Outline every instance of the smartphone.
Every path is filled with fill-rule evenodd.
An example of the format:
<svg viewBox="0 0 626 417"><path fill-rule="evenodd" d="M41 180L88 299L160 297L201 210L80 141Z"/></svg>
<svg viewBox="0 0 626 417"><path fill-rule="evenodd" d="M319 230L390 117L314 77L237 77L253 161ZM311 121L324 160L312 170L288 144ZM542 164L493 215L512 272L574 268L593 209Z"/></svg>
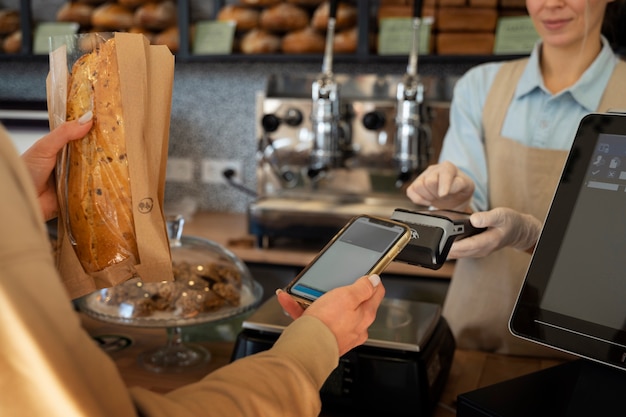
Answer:
<svg viewBox="0 0 626 417"><path fill-rule="evenodd" d="M284 290L295 298L304 308L325 293L334 288L351 284L362 276L382 272L385 268L405 246L410 240L410 228L403 223L391 220L365 215L358 215L351 219L325 246L320 252L296 277Z"/></svg>

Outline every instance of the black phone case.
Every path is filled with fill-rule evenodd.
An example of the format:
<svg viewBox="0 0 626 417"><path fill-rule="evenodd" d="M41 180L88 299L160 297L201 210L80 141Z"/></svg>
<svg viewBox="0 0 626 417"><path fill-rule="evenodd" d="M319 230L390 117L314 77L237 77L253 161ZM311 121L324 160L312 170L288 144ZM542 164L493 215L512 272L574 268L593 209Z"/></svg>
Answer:
<svg viewBox="0 0 626 417"><path fill-rule="evenodd" d="M396 256L395 260L436 270L442 267L447 258L450 248L455 240L470 236L481 232L486 229L473 227L469 220L470 213L448 210L430 210L414 211L398 208L392 214L391 219L405 223L411 228L411 239L407 246Z"/></svg>

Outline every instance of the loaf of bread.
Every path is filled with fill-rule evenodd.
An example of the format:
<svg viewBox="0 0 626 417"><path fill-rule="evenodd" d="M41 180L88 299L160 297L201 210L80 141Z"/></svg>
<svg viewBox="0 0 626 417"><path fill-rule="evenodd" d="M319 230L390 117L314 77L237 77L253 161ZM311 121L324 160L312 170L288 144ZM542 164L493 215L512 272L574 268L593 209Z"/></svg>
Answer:
<svg viewBox="0 0 626 417"><path fill-rule="evenodd" d="M96 272L128 259L139 261L133 217L130 177L126 149L125 126L122 108L122 100L116 52L115 39L109 39L93 51L80 57L72 67L67 103L67 120L75 120L91 109L94 115L94 124L86 137L69 143L67 183L67 209L70 235L75 245L76 254L86 272Z"/></svg>
<svg viewBox="0 0 626 417"><path fill-rule="evenodd" d="M134 14L132 10L126 7L116 3L104 3L94 9L91 18L91 23L93 27L105 30L125 31L134 25Z"/></svg>
<svg viewBox="0 0 626 417"><path fill-rule="evenodd" d="M145 4L154 2L154 0L117 0L117 3L126 7L135 8ZM99 0L99 3L102 3L102 0ZM86 0L80 0L83 2Z"/></svg>
<svg viewBox="0 0 626 417"><path fill-rule="evenodd" d="M94 10L94 6L86 3L69 2L62 5L60 9L57 12L56 19L60 22L75 22L84 27L91 25L91 17Z"/></svg>
<svg viewBox="0 0 626 417"><path fill-rule="evenodd" d="M261 12L260 21L260 27L265 30L277 33L281 33L303 29L309 25L310 17L307 11L298 6L287 3L280 3L280 4L266 8Z"/></svg>
<svg viewBox="0 0 626 417"><path fill-rule="evenodd" d="M281 49L285 54L296 54L323 53L325 50L325 37L310 26L300 30L288 33L282 38Z"/></svg>
<svg viewBox="0 0 626 417"><path fill-rule="evenodd" d="M355 53L357 49L358 39L358 30L357 26L352 28L343 30L336 33L334 37L333 48L333 53Z"/></svg>
<svg viewBox="0 0 626 417"><path fill-rule="evenodd" d="M261 7L272 6L280 3L284 0L241 0L240 3L246 5Z"/></svg>
<svg viewBox="0 0 626 417"><path fill-rule="evenodd" d="M318 6L326 0L287 0L287 3L290 3L295 4L300 6L311 7Z"/></svg>
<svg viewBox="0 0 626 417"><path fill-rule="evenodd" d="M217 20L222 21L234 21L236 25L236 30L243 32L244 31L248 31L257 28L259 24L260 12L258 9L246 6L232 5L227 5L221 8L217 16Z"/></svg>
<svg viewBox="0 0 626 417"><path fill-rule="evenodd" d="M2 48L0 48L4 53L11 54L15 54L20 52L22 44L22 34L21 30L18 30L5 37L2 41Z"/></svg>
<svg viewBox="0 0 626 417"><path fill-rule="evenodd" d="M335 30L340 30L349 28L355 26L357 23L358 12L356 7L352 5L341 3L339 3L336 11ZM311 22L312 27L318 30L325 31L328 26L328 21L330 10L330 6L329 2L325 2L317 7L313 14Z"/></svg>
<svg viewBox="0 0 626 417"><path fill-rule="evenodd" d="M10 34L20 29L20 13L16 10L8 10L0 10L0 35Z"/></svg>
<svg viewBox="0 0 626 417"><path fill-rule="evenodd" d="M245 54L270 54L279 52L281 47L281 37L260 29L253 29L245 34L241 39L240 48L241 52Z"/></svg>
<svg viewBox="0 0 626 417"><path fill-rule="evenodd" d="M172 0L166 0L158 3L147 3L138 7L135 11L133 17L135 25L141 27L154 31L160 31L175 25L177 21L177 6Z"/></svg>
<svg viewBox="0 0 626 417"><path fill-rule="evenodd" d="M155 34L151 38L153 44L158 45L165 45L173 52L177 52L180 47L180 34L178 26L173 26ZM194 30L190 30L190 36L193 37Z"/></svg>

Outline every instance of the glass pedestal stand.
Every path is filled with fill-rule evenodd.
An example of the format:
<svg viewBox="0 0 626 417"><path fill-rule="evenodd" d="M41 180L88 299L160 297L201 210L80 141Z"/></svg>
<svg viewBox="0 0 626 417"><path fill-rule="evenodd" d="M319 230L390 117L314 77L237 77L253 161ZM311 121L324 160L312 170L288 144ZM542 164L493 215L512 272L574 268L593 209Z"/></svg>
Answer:
<svg viewBox="0 0 626 417"><path fill-rule="evenodd" d="M190 369L197 369L205 366L211 361L211 353L203 347L195 344L182 342L182 327L174 327L166 329L168 337L166 345L150 350L143 352L138 359L140 365L150 371L159 373L166 372L183 372Z"/></svg>

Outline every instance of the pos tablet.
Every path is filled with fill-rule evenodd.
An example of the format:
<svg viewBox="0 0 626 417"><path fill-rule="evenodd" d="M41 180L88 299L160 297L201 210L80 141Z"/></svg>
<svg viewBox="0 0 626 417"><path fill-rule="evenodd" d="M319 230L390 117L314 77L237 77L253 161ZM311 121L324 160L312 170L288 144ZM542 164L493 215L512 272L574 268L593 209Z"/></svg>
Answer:
<svg viewBox="0 0 626 417"><path fill-rule="evenodd" d="M625 370L626 366L626 115L615 113L589 114L581 122L565 165L540 237L536 247L509 323L510 331L519 337L585 358Z"/></svg>

